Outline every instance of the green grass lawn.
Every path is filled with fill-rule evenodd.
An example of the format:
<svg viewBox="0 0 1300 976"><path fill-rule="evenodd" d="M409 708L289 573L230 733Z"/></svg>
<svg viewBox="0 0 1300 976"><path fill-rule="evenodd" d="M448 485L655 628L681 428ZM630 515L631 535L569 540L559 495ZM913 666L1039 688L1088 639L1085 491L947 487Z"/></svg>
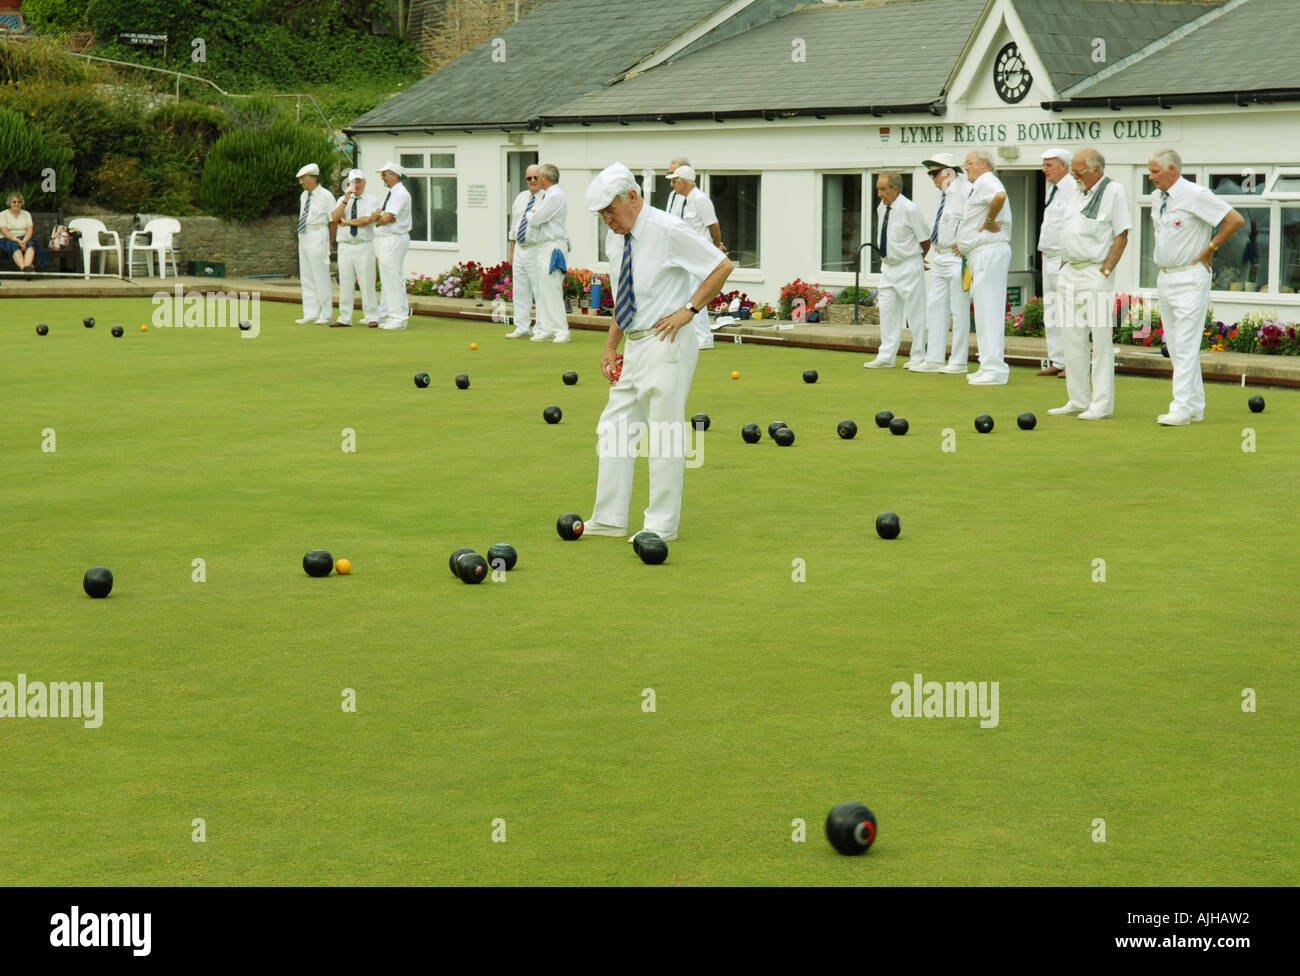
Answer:
<svg viewBox="0 0 1300 976"><path fill-rule="evenodd" d="M603 335L576 331L570 346L504 341L505 326L418 318L406 334L292 325L298 305L264 303L259 339L228 329L138 329L152 311L148 300L4 300L0 305L4 551L0 563L0 681L103 681L103 726L88 730L79 719L1 718L0 885L481 884L1290 885L1300 883L1295 746L1299 718L1294 595L1300 392L1266 389L1267 411L1252 415L1240 387L1212 385L1204 424L1161 429L1170 382L1119 377L1116 418L1095 424L1046 414L1065 400L1064 382L1016 368L1007 387L971 387L957 376L862 370L863 354L723 344L701 354L688 409L712 415L702 467L688 471L682 529L665 566L644 566L621 539L560 540L555 518L592 509L597 463L595 425L609 390L598 369ZM924 680L999 682L998 727L970 718L895 718L893 684ZM866 858L841 858L824 841L825 813L852 798L878 814L879 840ZM521 556L505 582L466 586L447 572L451 550L511 541ZM351 576L308 579L299 560L317 546L353 562ZM101 563L116 574L111 598L91 601L80 589L83 571ZM887 509L902 516L900 539L878 540L873 519ZM906 438L874 427L880 408L910 420ZM765 427L780 418L797 432L793 448L775 447ZM635 528L647 495L643 462L632 504ZM764 427L763 442L747 446L738 432L750 420ZM840 441L835 424L855 418L859 437ZM981 411L997 418L987 437L972 428ZM1020 411L1038 414L1036 431L1017 430ZM558 427L540 417L551 402L565 410ZM1256 691L1258 712L1242 712L1245 688ZM343 689L355 689L357 712L342 711ZM206 821L206 842L191 841L195 817ZM356 431L356 453L342 451L344 428ZM194 559L206 560L206 582L192 582ZM1256 431L1256 451L1242 452L1245 427Z"/></svg>

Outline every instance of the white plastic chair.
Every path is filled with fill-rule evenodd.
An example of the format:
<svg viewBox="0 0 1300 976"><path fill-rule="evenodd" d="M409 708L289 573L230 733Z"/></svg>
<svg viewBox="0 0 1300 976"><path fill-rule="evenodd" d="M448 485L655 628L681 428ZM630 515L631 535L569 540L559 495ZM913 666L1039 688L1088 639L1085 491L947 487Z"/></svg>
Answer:
<svg viewBox="0 0 1300 976"><path fill-rule="evenodd" d="M153 276L153 259L156 251L159 265L159 277L166 279L166 256L170 252L173 277L178 276L174 239L181 229L179 222L173 218L163 217L150 220L142 231L134 231L130 237L128 247L128 277L135 274L137 248L141 251L146 265L146 275ZM142 240L147 237L148 244Z"/></svg>
<svg viewBox="0 0 1300 976"><path fill-rule="evenodd" d="M117 232L108 231L102 221L94 218L80 217L68 221L68 229L80 232L81 245L86 279L90 278L90 261L92 254L99 251L99 273L104 274L106 254L113 253L116 257L119 276L123 270L123 257L121 240ZM101 235L111 237L113 244L100 244Z"/></svg>

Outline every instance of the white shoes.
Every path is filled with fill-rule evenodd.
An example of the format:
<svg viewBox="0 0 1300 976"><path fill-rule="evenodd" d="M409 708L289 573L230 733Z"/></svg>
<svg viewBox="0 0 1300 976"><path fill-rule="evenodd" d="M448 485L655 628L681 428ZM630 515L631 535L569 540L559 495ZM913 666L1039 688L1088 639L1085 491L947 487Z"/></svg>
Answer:
<svg viewBox="0 0 1300 976"><path fill-rule="evenodd" d="M1075 405L1068 403L1064 406L1048 409L1048 415L1061 416L1077 416L1083 413L1087 408L1076 407Z"/></svg>
<svg viewBox="0 0 1300 976"><path fill-rule="evenodd" d="M322 324L327 325L331 323L331 318L327 317L325 318L321 318L314 320L314 324Z"/></svg>
<svg viewBox="0 0 1300 976"><path fill-rule="evenodd" d="M628 543L633 543L637 535L641 534L641 532L651 532L665 542L675 541L677 538L677 533L668 533L656 530L643 529L639 532L635 533L627 538Z"/></svg>
<svg viewBox="0 0 1300 976"><path fill-rule="evenodd" d="M1092 406L1077 415L1080 420L1097 420L1110 418L1113 413L1103 411L1095 406Z"/></svg>
<svg viewBox="0 0 1300 976"><path fill-rule="evenodd" d="M566 334L567 335L562 336L558 336L551 340L555 343L569 343L571 340L570 336Z"/></svg>
<svg viewBox="0 0 1300 976"><path fill-rule="evenodd" d="M968 375L968 365L964 363L954 364L949 364L941 367L937 372L948 374L953 374Z"/></svg>
<svg viewBox="0 0 1300 976"><path fill-rule="evenodd" d="M295 324L312 324L316 322L316 320L304 317L295 320Z"/></svg>
<svg viewBox="0 0 1300 976"><path fill-rule="evenodd" d="M622 537L627 531L626 527L621 528L610 526L594 521L584 521L583 535L615 537Z"/></svg>
<svg viewBox="0 0 1300 976"><path fill-rule="evenodd" d="M978 372L968 377L968 383L975 385L1006 385L1008 381L1007 378L999 378L991 373L982 373Z"/></svg>
<svg viewBox="0 0 1300 976"><path fill-rule="evenodd" d="M528 330L517 330L506 335L505 338L509 339L522 338L528 338L530 334Z"/></svg>
<svg viewBox="0 0 1300 976"><path fill-rule="evenodd" d="M407 323L394 324L384 323L378 326L379 329L387 331L399 331L407 329Z"/></svg>
<svg viewBox="0 0 1300 976"><path fill-rule="evenodd" d="M1159 416L1156 421L1161 425L1170 426L1183 426L1190 425L1193 419L1186 414L1170 412Z"/></svg>
<svg viewBox="0 0 1300 976"><path fill-rule="evenodd" d="M548 334L536 333L532 336L530 341L537 342L553 341L553 336Z"/></svg>
<svg viewBox="0 0 1300 976"><path fill-rule="evenodd" d="M909 362L909 368L916 372L940 372L943 368L940 363L926 361L922 361L913 365Z"/></svg>
<svg viewBox="0 0 1300 976"><path fill-rule="evenodd" d="M879 368L894 368L895 364L894 362L886 362L879 358L864 363L864 368L874 369Z"/></svg>

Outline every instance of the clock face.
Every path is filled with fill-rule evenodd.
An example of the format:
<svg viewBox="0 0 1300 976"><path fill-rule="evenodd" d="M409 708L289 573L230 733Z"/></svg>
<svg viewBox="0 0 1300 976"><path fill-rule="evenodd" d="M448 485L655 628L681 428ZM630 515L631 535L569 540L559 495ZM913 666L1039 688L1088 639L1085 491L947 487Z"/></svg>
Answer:
<svg viewBox="0 0 1300 976"><path fill-rule="evenodd" d="M1015 43L1011 42L1005 45L999 52L995 60L994 73L995 90L1001 99L1008 104L1020 103L1028 93L1033 80Z"/></svg>

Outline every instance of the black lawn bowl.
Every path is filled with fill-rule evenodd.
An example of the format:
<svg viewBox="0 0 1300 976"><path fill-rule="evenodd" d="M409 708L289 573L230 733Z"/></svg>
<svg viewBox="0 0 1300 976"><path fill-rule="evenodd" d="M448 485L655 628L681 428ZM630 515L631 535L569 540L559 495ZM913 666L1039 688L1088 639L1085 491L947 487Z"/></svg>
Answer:
<svg viewBox="0 0 1300 976"><path fill-rule="evenodd" d="M89 316L83 319L83 324L87 329L95 327L95 319Z"/></svg>
<svg viewBox="0 0 1300 976"><path fill-rule="evenodd" d="M742 428L741 434L744 441L751 444L756 443L761 440L761 430L757 424L753 423L747 423Z"/></svg>
<svg viewBox="0 0 1300 976"><path fill-rule="evenodd" d="M876 531L882 539L891 540L897 538L901 531L900 517L894 512L885 512L878 516L876 522Z"/></svg>
<svg viewBox="0 0 1300 976"><path fill-rule="evenodd" d="M1250 397L1248 401L1248 405L1251 412L1259 413L1264 411L1266 404L1264 398L1257 394Z"/></svg>
<svg viewBox="0 0 1300 976"><path fill-rule="evenodd" d="M560 423L563 415L560 407L556 405L550 405L545 408L543 412L543 417L546 423L554 425Z"/></svg>
<svg viewBox="0 0 1300 976"><path fill-rule="evenodd" d="M789 427L783 427L777 429L773 437L774 441L778 446L787 447L792 445L795 440L795 434Z"/></svg>
<svg viewBox="0 0 1300 976"><path fill-rule="evenodd" d="M579 378L577 372L571 370L563 373L562 378L563 384L571 386L577 384Z"/></svg>
<svg viewBox="0 0 1300 976"><path fill-rule="evenodd" d="M513 569L517 562L518 556L517 551L514 546L504 543L497 543L490 547L488 554L488 562L492 569L503 568L507 571ZM502 563L498 568L498 561Z"/></svg>
<svg viewBox="0 0 1300 976"><path fill-rule="evenodd" d="M641 541L637 554L646 565L659 565L666 561L668 554L668 544L659 536L642 533L647 536Z"/></svg>
<svg viewBox="0 0 1300 976"><path fill-rule="evenodd" d="M875 816L869 808L859 802L847 801L836 806L830 811L826 823L826 832L828 841L840 854L852 856L865 854L875 840L877 828Z"/></svg>
<svg viewBox="0 0 1300 976"><path fill-rule="evenodd" d="M635 553L640 557L642 543L651 538L660 539L657 533L648 530L644 530L634 536L632 544Z"/></svg>
<svg viewBox="0 0 1300 976"><path fill-rule="evenodd" d="M124 329L121 325L116 325L111 328L111 335L116 338L121 338L124 334Z"/></svg>
<svg viewBox="0 0 1300 976"><path fill-rule="evenodd" d="M430 375L426 372L421 371L414 375L414 383L417 388L426 388L430 385L431 379Z"/></svg>
<svg viewBox="0 0 1300 976"><path fill-rule="evenodd" d="M837 433L839 437L846 440L850 440L854 438L858 432L858 428L855 422L850 419L843 419L837 426Z"/></svg>
<svg viewBox="0 0 1300 976"><path fill-rule="evenodd" d="M36 325L36 331L38 335L43 336L47 334L49 330L48 324L43 323Z"/></svg>
<svg viewBox="0 0 1300 976"><path fill-rule="evenodd" d="M875 422L877 427L883 429L889 427L891 422L894 418L894 414L890 411L886 410L882 410L875 415Z"/></svg>
<svg viewBox="0 0 1300 976"><path fill-rule="evenodd" d="M1170 358L1167 344L1162 342L1161 349L1161 353L1164 358Z"/></svg>
<svg viewBox="0 0 1300 976"><path fill-rule="evenodd" d="M1034 413L1026 412L1019 415L1017 419L1017 423L1020 429L1025 430L1032 430L1036 427L1037 419Z"/></svg>
<svg viewBox="0 0 1300 976"><path fill-rule="evenodd" d="M469 388L470 384L470 379L468 374L460 373L455 378L455 384L458 389L464 390Z"/></svg>
<svg viewBox="0 0 1300 976"><path fill-rule="evenodd" d="M474 584L481 583L488 573L488 563L480 554L474 552L463 554L457 561L457 574L462 581L467 584Z"/></svg>
<svg viewBox="0 0 1300 976"><path fill-rule="evenodd" d="M249 320L241 320L239 323L239 329L242 331L248 331L252 329L252 322Z"/></svg>
<svg viewBox="0 0 1300 976"><path fill-rule="evenodd" d="M567 513L559 518L556 525L557 531L561 538L570 541L579 539L583 532L584 524L580 516L575 513Z"/></svg>
<svg viewBox="0 0 1300 976"><path fill-rule="evenodd" d="M776 433L777 430L789 426L783 421L773 421L768 428L769 437L775 439Z"/></svg>
<svg viewBox="0 0 1300 976"><path fill-rule="evenodd" d="M100 599L107 597L111 592L113 585L113 575L108 568L101 566L90 568L83 576L83 588L90 597Z"/></svg>
<svg viewBox="0 0 1300 976"><path fill-rule="evenodd" d="M806 384L815 384L819 377L818 371L811 369L803 371L803 379Z"/></svg>
<svg viewBox="0 0 1300 976"><path fill-rule="evenodd" d="M909 429L909 423L905 418L899 417L895 417L889 421L889 428L891 433L898 436L905 435Z"/></svg>
<svg viewBox="0 0 1300 976"><path fill-rule="evenodd" d="M314 549L305 554L302 561L302 567L309 576L316 577L326 577L332 572L334 565L334 559L329 551L318 549Z"/></svg>
<svg viewBox="0 0 1300 976"><path fill-rule="evenodd" d="M986 434L992 431L994 427L994 420L989 414L980 414L975 419L974 424L975 428L979 433Z"/></svg>
<svg viewBox="0 0 1300 976"><path fill-rule="evenodd" d="M706 413L697 413L691 417L691 425L698 431L707 431L711 425L711 418Z"/></svg>
<svg viewBox="0 0 1300 976"><path fill-rule="evenodd" d="M454 550L449 559L449 568L453 576L458 575L457 566L457 560L463 555L474 552L471 548L464 547Z"/></svg>

